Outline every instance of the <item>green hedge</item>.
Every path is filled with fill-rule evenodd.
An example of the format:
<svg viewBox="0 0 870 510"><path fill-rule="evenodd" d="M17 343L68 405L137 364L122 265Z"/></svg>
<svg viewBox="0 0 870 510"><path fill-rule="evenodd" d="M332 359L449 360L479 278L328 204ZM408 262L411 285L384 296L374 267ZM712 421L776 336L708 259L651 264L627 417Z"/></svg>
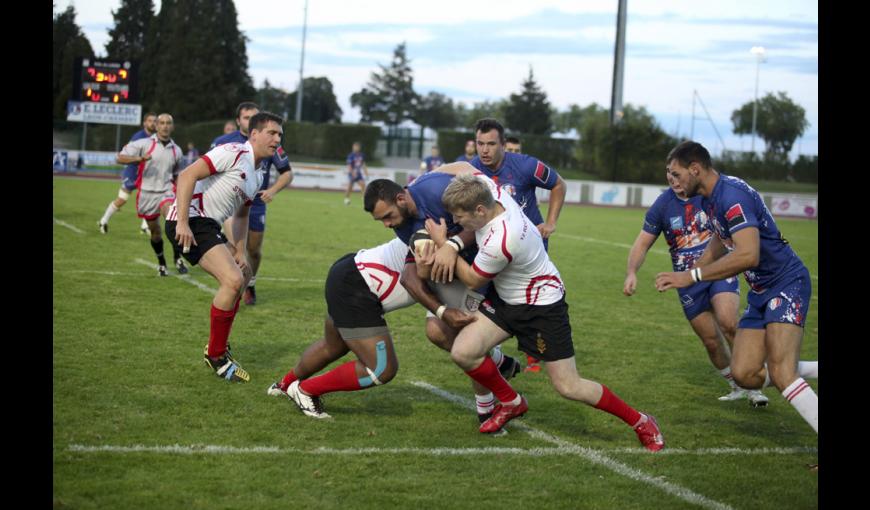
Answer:
<svg viewBox="0 0 870 510"><path fill-rule="evenodd" d="M286 152L318 158L343 160L351 150L352 142L359 141L367 154L373 155L381 132L379 127L355 124L315 124L308 122L299 122L288 121L283 124L284 132L283 146ZM192 141L202 154L207 151L213 140L222 133L225 120L217 120L190 124L176 123L173 138L186 152L188 142ZM89 124L87 128L86 148L90 151L115 151L116 126ZM52 126L56 131L73 132L77 137L77 141L81 139L82 124L59 121ZM137 126L122 126L120 142L121 148L133 134L141 128Z"/></svg>
<svg viewBox="0 0 870 510"><path fill-rule="evenodd" d="M800 156L794 163L778 158L771 157L766 155L762 158L750 153L726 153L718 158L714 158L714 167L729 175L735 176L750 181L754 179L773 181L783 181L787 180L806 183L818 183L818 156Z"/></svg>
<svg viewBox="0 0 870 510"><path fill-rule="evenodd" d="M568 139L557 139L539 135L524 135L518 137L522 144L522 152L533 156L558 170L562 168L577 167L574 157L576 141ZM438 146L442 155L447 162L451 162L464 153L464 149L466 141L474 138L474 134L470 132L447 130L437 130Z"/></svg>

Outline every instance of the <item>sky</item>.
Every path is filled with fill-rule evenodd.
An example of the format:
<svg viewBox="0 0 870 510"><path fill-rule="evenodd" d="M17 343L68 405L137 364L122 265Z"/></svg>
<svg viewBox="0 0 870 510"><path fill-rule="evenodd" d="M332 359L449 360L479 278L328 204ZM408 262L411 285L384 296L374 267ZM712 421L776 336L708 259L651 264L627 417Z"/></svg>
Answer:
<svg viewBox="0 0 870 510"><path fill-rule="evenodd" d="M309 0L305 47L304 76L328 76L343 112L343 122L358 122L360 111L350 105L350 95L362 89L380 64L389 66L395 47L405 41L417 93L439 92L470 107L474 102L499 100L519 91L530 70L554 107L564 111L570 104L610 106L618 0L504 0L485 2L462 0L419 1L415 0ZM628 0L623 102L645 107L668 134L695 139L717 155L724 149L748 152L753 144L750 136L732 134L731 112L755 98L757 77L758 97L782 91L805 110L809 126L790 154L818 155L818 5L816 0ZM270 84L292 92L298 84L305 0L235 0L241 30L248 38L249 72L258 88L268 79ZM74 1L78 22L98 55L102 54L119 0ZM756 45L766 48L762 63L749 50ZM765 143L756 137L755 151L762 151ZM159 11L161 0L155 0L155 11Z"/></svg>

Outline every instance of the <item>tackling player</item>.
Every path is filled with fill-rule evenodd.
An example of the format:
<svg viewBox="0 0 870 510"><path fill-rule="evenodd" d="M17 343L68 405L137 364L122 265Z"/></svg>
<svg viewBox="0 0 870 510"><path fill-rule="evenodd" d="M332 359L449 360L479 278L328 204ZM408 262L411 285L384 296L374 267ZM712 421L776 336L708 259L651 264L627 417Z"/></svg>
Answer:
<svg viewBox="0 0 870 510"><path fill-rule="evenodd" d="M664 440L654 417L638 412L600 383L579 377L576 366L564 286L559 273L543 246L541 234L515 201L490 179L480 174L466 173L455 177L445 191L442 200L455 221L467 230L474 231L479 250L472 264L458 257L455 266L457 277L470 288L478 288L490 282L494 283L475 315L476 320L460 331L451 349L451 357L471 378L492 391L500 402L490 418L479 427L482 434L499 432L508 421L528 412L528 404L501 375L486 353L512 336L517 337L520 350L540 357L556 391L565 398L582 402L616 416L632 427L643 446L652 452L664 448ZM438 224L431 218L426 221L428 231L438 246L448 243L446 222L442 216Z"/></svg>

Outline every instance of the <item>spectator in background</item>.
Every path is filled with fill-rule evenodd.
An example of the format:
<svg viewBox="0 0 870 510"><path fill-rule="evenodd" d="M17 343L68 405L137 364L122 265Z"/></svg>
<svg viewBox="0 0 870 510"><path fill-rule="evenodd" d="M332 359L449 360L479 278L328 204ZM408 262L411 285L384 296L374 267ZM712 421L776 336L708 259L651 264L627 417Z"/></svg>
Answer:
<svg viewBox="0 0 870 510"><path fill-rule="evenodd" d="M193 163L198 159L200 155L198 149L195 147L193 142L188 142L187 147L188 151L185 157L185 167Z"/></svg>
<svg viewBox="0 0 870 510"><path fill-rule="evenodd" d="M232 133L236 130L236 122L233 120L228 120L225 124L223 130L224 135L226 135Z"/></svg>
<svg viewBox="0 0 870 510"><path fill-rule="evenodd" d="M432 146L431 151L431 155L426 157L420 165L421 175L432 171L436 168L440 166L445 163L444 159L440 155L440 149L436 146Z"/></svg>
<svg viewBox="0 0 870 510"><path fill-rule="evenodd" d="M469 162L473 159L476 154L475 149L475 142L473 139L466 141L464 154L463 154L456 158L455 162Z"/></svg>
<svg viewBox="0 0 870 510"><path fill-rule="evenodd" d="M352 152L348 154L346 159L348 172L348 183L344 200L345 205L350 205L350 195L354 183L358 183L361 193L365 194L365 181L368 176L367 167L365 163L365 155L361 151L361 145L359 141L352 144Z"/></svg>
<svg viewBox="0 0 870 510"><path fill-rule="evenodd" d="M505 152L520 153L522 148L520 140L517 137L509 136L505 138Z"/></svg>

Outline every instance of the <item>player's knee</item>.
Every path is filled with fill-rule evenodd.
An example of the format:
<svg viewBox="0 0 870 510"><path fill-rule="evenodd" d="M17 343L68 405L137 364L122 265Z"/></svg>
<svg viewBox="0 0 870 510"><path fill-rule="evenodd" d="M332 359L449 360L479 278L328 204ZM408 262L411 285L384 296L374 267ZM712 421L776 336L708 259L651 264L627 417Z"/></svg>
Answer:
<svg viewBox="0 0 870 510"><path fill-rule="evenodd" d="M427 320L426 327L426 335L430 342L442 349L449 352L451 350L453 342L453 338L447 334L439 324L434 320Z"/></svg>
<svg viewBox="0 0 870 510"><path fill-rule="evenodd" d="M701 338L701 342L708 353L714 355L719 353L721 346L718 336L706 336Z"/></svg>
<svg viewBox="0 0 870 510"><path fill-rule="evenodd" d="M719 321L719 328L723 334L728 338L733 339L736 334L737 329L737 325L736 321L730 320L725 320L723 321Z"/></svg>
<svg viewBox="0 0 870 510"><path fill-rule="evenodd" d="M767 370L768 370L771 383L781 391L788 387L798 376L796 369L797 368L785 363L768 360Z"/></svg>
<svg viewBox="0 0 870 510"><path fill-rule="evenodd" d="M116 207L119 207L125 203L129 198L129 192L122 188L121 188L118 193L118 197L116 200Z"/></svg>
<svg viewBox="0 0 870 510"><path fill-rule="evenodd" d="M238 293L244 288L246 280L242 271L237 269L234 271L229 271L222 277L221 282L222 285L228 287L232 291Z"/></svg>
<svg viewBox="0 0 870 510"><path fill-rule="evenodd" d="M764 380L761 376L759 367L739 366L732 363L731 368L731 374L736 384L741 387L753 389L759 387L763 384Z"/></svg>
<svg viewBox="0 0 870 510"><path fill-rule="evenodd" d="M451 359L459 366L465 370L473 369L474 361L480 357L477 349L469 342L457 343L455 341L450 351L451 355Z"/></svg>

